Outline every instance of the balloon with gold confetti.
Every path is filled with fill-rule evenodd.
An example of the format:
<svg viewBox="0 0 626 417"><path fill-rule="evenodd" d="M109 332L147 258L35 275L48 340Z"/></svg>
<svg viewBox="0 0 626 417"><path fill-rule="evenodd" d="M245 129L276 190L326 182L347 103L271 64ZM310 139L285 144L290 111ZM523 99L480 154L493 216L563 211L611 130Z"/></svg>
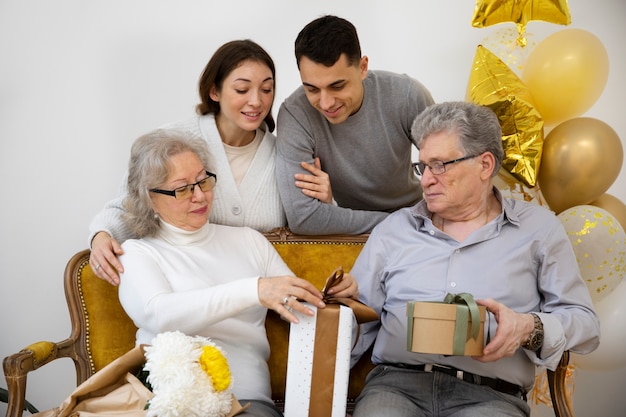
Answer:
<svg viewBox="0 0 626 417"><path fill-rule="evenodd" d="M491 108L498 117L502 130L502 138L505 155L501 165L516 178L530 188L536 185L539 166L542 157L543 137L543 119L535 108L532 97L523 82L498 57L480 44L477 48L470 74L466 95L468 101Z"/></svg>
<svg viewBox="0 0 626 417"><path fill-rule="evenodd" d="M557 215L565 229L572 245L582 277L585 281L592 299L595 304L611 293L622 280L626 269L626 233L618 221L606 210L590 205L580 205L567 209Z"/></svg>
<svg viewBox="0 0 626 417"><path fill-rule="evenodd" d="M567 0L477 0L472 21L472 27L481 28L500 23L509 22L515 23L518 31L518 44L525 47L526 41L525 36L526 26L529 21L538 20L556 24L567 25L571 24L571 17Z"/></svg>
<svg viewBox="0 0 626 417"><path fill-rule="evenodd" d="M488 35L483 39L481 44L504 62L517 76L521 78L524 69L529 56L538 42L535 39L533 34L529 33L526 34L526 42L525 46L521 46L517 40L518 34L514 28L507 27L499 29Z"/></svg>
<svg viewBox="0 0 626 417"><path fill-rule="evenodd" d="M608 193L604 193L599 197L597 199L590 202L589 205L599 207L607 211L617 219L622 227L626 230L626 204L616 197Z"/></svg>

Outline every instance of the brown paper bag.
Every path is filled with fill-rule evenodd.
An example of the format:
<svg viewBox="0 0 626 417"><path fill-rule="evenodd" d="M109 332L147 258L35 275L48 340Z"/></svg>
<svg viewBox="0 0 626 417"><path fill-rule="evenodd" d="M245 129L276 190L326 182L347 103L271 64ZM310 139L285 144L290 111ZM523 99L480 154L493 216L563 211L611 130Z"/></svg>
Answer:
<svg viewBox="0 0 626 417"><path fill-rule="evenodd" d="M140 369L145 361L144 353L142 346L138 346L112 362L78 386L70 396L64 400L60 407L34 414L38 417L72 417L79 416L84 417L97 416L101 417L114 416L124 416L137 417L146 415L145 405L154 395L131 373Z"/></svg>
<svg viewBox="0 0 626 417"><path fill-rule="evenodd" d="M117 417L121 416L136 417L145 417L147 412L145 408L147 403L154 395L134 374L141 369L145 361L143 345L135 348L113 361L80 385L73 392L59 407L34 414L32 415L38 417ZM233 395L232 410L228 417L232 417L246 410L249 404L242 407Z"/></svg>

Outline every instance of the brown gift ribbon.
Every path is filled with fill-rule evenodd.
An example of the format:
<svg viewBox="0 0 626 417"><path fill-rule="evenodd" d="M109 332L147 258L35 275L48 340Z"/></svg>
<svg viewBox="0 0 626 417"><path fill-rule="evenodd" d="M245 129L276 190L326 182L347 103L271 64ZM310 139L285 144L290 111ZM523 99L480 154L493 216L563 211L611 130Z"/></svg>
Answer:
<svg viewBox="0 0 626 417"><path fill-rule="evenodd" d="M309 417L331 416L334 388L335 364L339 326L340 306L344 305L352 309L358 324L377 320L378 316L375 311L355 298L341 297L335 297L327 294L328 290L342 281L343 277L343 268L339 267L327 278L324 288L322 289L323 297L326 307L317 310L315 339L313 355L312 374L309 407Z"/></svg>

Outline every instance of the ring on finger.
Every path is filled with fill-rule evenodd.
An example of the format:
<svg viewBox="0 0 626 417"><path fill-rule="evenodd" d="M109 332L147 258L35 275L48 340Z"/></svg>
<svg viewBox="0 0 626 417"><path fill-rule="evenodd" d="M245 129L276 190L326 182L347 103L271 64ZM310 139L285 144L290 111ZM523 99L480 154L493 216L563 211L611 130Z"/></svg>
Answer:
<svg viewBox="0 0 626 417"><path fill-rule="evenodd" d="M95 267L95 271L98 271L100 269L101 265L99 264L98 263Z"/></svg>
<svg viewBox="0 0 626 417"><path fill-rule="evenodd" d="M286 306L291 298L291 296L287 296L283 298L282 304Z"/></svg>

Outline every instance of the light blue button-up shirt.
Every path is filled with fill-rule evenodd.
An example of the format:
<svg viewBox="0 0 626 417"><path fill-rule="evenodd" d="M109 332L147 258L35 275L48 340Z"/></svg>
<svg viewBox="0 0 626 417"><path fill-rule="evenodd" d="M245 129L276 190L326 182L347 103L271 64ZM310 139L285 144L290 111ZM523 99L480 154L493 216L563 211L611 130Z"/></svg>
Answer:
<svg viewBox="0 0 626 417"><path fill-rule="evenodd" d="M538 205L511 199L503 199L499 191L493 190L502 205L502 211L498 217L459 242L434 226L425 202L421 201L413 207L399 210L389 216L374 229L351 271L359 285L360 299L378 313L380 321L361 325L361 335L353 352L353 362L374 342L372 363L401 363L412 364L435 363L452 366L479 375L506 380L529 389L534 382L536 364L555 369L565 349L581 354L592 352L599 344L600 326L588 290L580 274L573 250L561 222L551 211ZM492 298L519 313L536 312L544 325L544 342L539 354L520 348L514 356L489 363L478 362L470 357L412 353L407 350L407 325L406 306L408 301L443 301L446 293L471 293L475 299ZM497 322L489 313L485 325L485 338L496 333Z"/></svg>

